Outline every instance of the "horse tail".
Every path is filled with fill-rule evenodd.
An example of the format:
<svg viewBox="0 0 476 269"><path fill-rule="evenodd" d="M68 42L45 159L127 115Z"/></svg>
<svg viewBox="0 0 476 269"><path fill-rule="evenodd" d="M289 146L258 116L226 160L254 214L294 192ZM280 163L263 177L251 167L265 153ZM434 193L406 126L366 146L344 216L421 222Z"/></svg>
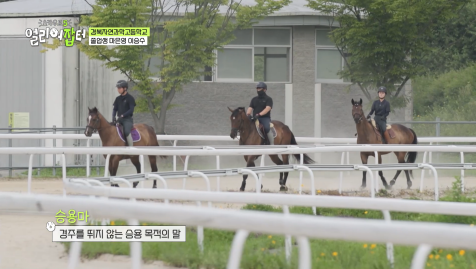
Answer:
<svg viewBox="0 0 476 269"><path fill-rule="evenodd" d="M303 163L306 164L311 164L316 162L306 154L303 154L304 159ZM293 133L291 131L291 145L298 145ZM300 154L295 154L293 155L296 159L296 160L300 162Z"/></svg>
<svg viewBox="0 0 476 269"><path fill-rule="evenodd" d="M414 152L407 152L406 157L406 163L415 163L417 157L417 153L416 151ZM418 144L418 141L416 133L410 127L409 129L412 133L414 137L412 143L413 144ZM409 170L409 173L413 179L412 171L414 170Z"/></svg>

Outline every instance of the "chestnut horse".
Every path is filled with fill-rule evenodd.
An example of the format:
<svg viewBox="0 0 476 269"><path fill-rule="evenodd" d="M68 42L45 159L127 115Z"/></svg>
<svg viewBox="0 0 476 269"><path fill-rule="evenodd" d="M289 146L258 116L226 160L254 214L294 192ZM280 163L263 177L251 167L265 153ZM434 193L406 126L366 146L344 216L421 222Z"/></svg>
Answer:
<svg viewBox="0 0 476 269"><path fill-rule="evenodd" d="M100 114L95 106L92 110L88 106L89 112L87 120L88 125L87 125L84 133L87 137L91 137L92 133L98 131L103 147L118 146L126 146L125 139L122 139L119 135L115 124L108 122L101 113ZM140 123L141 124L134 124L133 129L135 128L140 135L140 141L133 141L133 146L159 146L156 136L154 128L148 125ZM110 176L116 176L117 169L121 160L130 159L134 165L138 173L140 173L140 166L139 155L111 155L109 162L109 170ZM149 159L152 172L157 172L156 156L149 156ZM157 188L156 180L154 179L152 188ZM133 185L134 189L137 186L138 182L134 182ZM116 183L111 186L119 187ZM162 158L166 158L166 156L159 156ZM107 155L102 155L106 158L107 158ZM132 135L133 130L131 130Z"/></svg>
<svg viewBox="0 0 476 269"><path fill-rule="evenodd" d="M376 126L374 120L368 121L366 118L362 108L362 98L359 102L355 102L352 98L352 115L355 122L357 131L357 144L382 144L381 135ZM413 130L402 125L398 124L388 124L384 136L388 144L418 144L417 136ZM417 156L417 152L394 152L398 160L398 163L414 163ZM402 170L398 170L388 186L382 171L379 171L379 175L386 189L390 189L395 183L397 178ZM363 165L367 163L369 155L375 157L374 152L361 152L360 154ZM408 190L413 186L409 174L413 179L412 170L404 170L406 175ZM382 156L391 152L378 152L378 164L382 163ZM366 170L363 174L362 184L361 188L366 188Z"/></svg>
<svg viewBox="0 0 476 269"><path fill-rule="evenodd" d="M257 131L256 121L251 121L249 117L246 115L244 107L239 107L234 110L228 107L228 108L232 113L230 117L232 130L231 128L230 138L235 139L239 131L240 135L239 145L262 145L269 144L267 137L261 124L259 126L261 134ZM270 132L271 131L276 131L274 142L275 145L297 145L295 138L288 126L281 122L273 120ZM288 154L282 154L282 160L276 155L269 155L272 161L277 165L289 165L289 158ZM286 181L288 176L288 172L280 172L279 184L281 185L280 191L287 191ZM260 155L250 155L244 157L248 167L254 167L255 165L254 161L260 157ZM303 154L304 159L302 163L306 164L315 163L307 154ZM243 179L240 191L244 191L248 175L243 175ZM293 155L299 162L300 158L300 154L295 154Z"/></svg>

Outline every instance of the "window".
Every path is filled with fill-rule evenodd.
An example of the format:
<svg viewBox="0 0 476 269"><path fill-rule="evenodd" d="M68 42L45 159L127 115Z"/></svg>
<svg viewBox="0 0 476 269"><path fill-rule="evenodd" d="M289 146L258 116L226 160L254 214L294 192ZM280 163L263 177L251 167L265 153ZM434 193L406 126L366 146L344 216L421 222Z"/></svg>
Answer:
<svg viewBox="0 0 476 269"><path fill-rule="evenodd" d="M344 60L340 53L337 49L335 45L331 40L329 36L329 30L325 29L316 29L316 82L347 82L346 78L345 80L341 79L337 73L343 69L345 65Z"/></svg>
<svg viewBox="0 0 476 269"><path fill-rule="evenodd" d="M238 30L234 33L236 38L217 52L216 80L220 82L226 81L241 82L261 81L270 82L290 82L291 48L291 28L258 28Z"/></svg>
<svg viewBox="0 0 476 269"><path fill-rule="evenodd" d="M162 62L161 56L157 55L155 56L149 57L151 58L144 61L145 68L149 67L149 71L153 74L150 78L156 81L160 81L160 74ZM212 81L212 76L207 74L206 76L202 75L197 78L196 81ZM155 45L154 43L155 48L159 48L160 44L159 43L159 39L156 35L155 39L156 39ZM212 67L205 67L198 70L201 71L212 71ZM162 27L157 30L157 34L161 34L164 30ZM165 61L165 65L169 64L169 62ZM163 38L164 37L159 38L162 40ZM150 64L149 65L149 61L150 59Z"/></svg>

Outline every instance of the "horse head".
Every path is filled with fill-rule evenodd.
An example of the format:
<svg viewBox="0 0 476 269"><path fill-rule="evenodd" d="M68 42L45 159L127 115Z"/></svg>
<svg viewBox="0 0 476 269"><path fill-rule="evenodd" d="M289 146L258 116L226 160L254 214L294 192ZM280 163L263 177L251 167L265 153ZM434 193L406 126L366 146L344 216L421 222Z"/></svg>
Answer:
<svg viewBox="0 0 476 269"><path fill-rule="evenodd" d="M361 98L359 102L357 102L352 99L352 115L355 122L357 125L364 117L364 113L362 107L362 100Z"/></svg>
<svg viewBox="0 0 476 269"><path fill-rule="evenodd" d="M91 110L88 106L89 113L87 119L87 125L84 133L86 137L91 137L93 132L97 132L97 131L100 127L101 123L100 122L99 113L96 107L95 107L92 109Z"/></svg>
<svg viewBox="0 0 476 269"><path fill-rule="evenodd" d="M230 112L232 112L231 117L230 115L231 126L231 130L230 137L234 140L237 136L238 131L240 130L243 125L244 119L246 117L245 108L243 107L239 107L235 109L234 110L229 107L228 108Z"/></svg>

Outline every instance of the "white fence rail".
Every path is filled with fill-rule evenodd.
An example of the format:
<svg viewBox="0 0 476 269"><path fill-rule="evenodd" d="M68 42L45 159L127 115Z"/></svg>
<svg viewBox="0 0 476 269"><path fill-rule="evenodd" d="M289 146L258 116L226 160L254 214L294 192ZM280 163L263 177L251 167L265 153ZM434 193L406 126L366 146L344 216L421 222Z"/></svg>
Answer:
<svg viewBox="0 0 476 269"><path fill-rule="evenodd" d="M0 134L0 139L51 139L55 140L58 139L62 140L66 139L83 140L87 140L86 148L90 146L90 141L100 139L98 134L93 134L92 137L87 137L82 134ZM227 142L238 141L232 139L228 136L218 136L196 135L157 135L157 139L160 141L173 141L173 146L177 146L178 141L202 141ZM328 144L357 144L357 138L330 138L300 137L296 137L297 143ZM476 142L476 137L418 137L418 143L428 143L431 145L434 143L472 143ZM349 152L343 151L341 163L344 164L344 158L346 158L346 163L349 164ZM87 171L90 171L89 164L90 166L90 155L87 155L87 159L86 163L87 167ZM177 161L176 156L173 156L173 168L176 172L176 165ZM429 162L432 162L432 151L429 154ZM89 172L87 172L87 176L89 176ZM426 157L426 151L425 153L425 159Z"/></svg>
<svg viewBox="0 0 476 269"><path fill-rule="evenodd" d="M65 181L65 187L68 191L80 194L109 197L136 199L153 199L176 200L208 202L262 204L282 206L285 214L289 213L288 206L309 206L313 207L313 213L316 214L315 207L338 208L344 208L368 210L382 210L385 221L390 222L391 219L389 211L456 215L469 216L476 216L476 204L451 202L438 202L420 201L400 200L384 198L379 198L377 203L372 199L357 197L313 196L306 196L283 194L269 194L231 193L224 193L200 191L162 189L156 190L134 189L126 189L84 186ZM391 265L394 262L393 243L387 243L387 256ZM291 253L291 245L285 242L285 247L286 253ZM241 250L244 240L238 240L240 245L236 246ZM203 241L202 237L199 242Z"/></svg>
<svg viewBox="0 0 476 269"><path fill-rule="evenodd" d="M310 269L312 263L307 238L354 241L385 243L390 242L397 244L420 246L414 257L412 269L423 268L425 257L430 247L476 250L476 230L468 226L452 224L399 221L386 222L381 220L347 219L331 217L311 216L265 212L226 210L167 204L96 199L77 197L59 197L51 195L30 195L11 193L0 193L0 210L6 212L12 211L25 213L55 214L58 204L79 211L86 211L95 218L127 219L192 226L197 226L234 231L239 231L235 237L234 243L230 253L228 268L238 268L244 240L248 232L257 232L273 234L282 234L296 237L300 246L299 269ZM73 269L78 261L81 249L81 242L74 242L71 247L69 268ZM141 256L137 249L139 244L135 244L132 260L133 269L139 268L137 261ZM413 209L424 204L418 201L391 201L399 207L404 205L398 202L412 203L409 208ZM184 192L175 196L188 200ZM129 190L133 193L139 193L147 190ZM473 213L476 209L463 204ZM212 197L217 193L207 193ZM294 195L285 195L287 199ZM343 202L347 198L339 197ZM431 204L435 208L435 201ZM242 237L238 241L236 236Z"/></svg>
<svg viewBox="0 0 476 269"><path fill-rule="evenodd" d="M476 152L476 146L462 145L464 146L448 145L442 145L438 146L432 145L349 145L341 146L335 145L331 146L319 145L303 145L299 146L293 145L291 146L249 146L245 147L237 146L221 146L220 148L206 147L92 147L84 148L72 147L50 148L16 147L18 148L0 148L0 154L30 154L30 159L28 177L30 186L32 169L32 154L88 154L103 154L107 155L105 171L105 176L107 176L108 170L108 161L111 155L116 154L141 155L141 172L144 173L144 166L143 155L162 155L166 156L187 155L187 159L191 156L217 156L217 168L219 170L220 156L245 155L293 154L300 154L301 166L303 163L303 154L334 152L364 152L374 152L376 157L380 151L406 151L425 152L422 165L434 170L426 162L426 152L447 152L460 153L462 167L439 167L442 169L457 169L461 171L461 178L463 183L462 190L464 190L464 170L473 169L472 167L464 165L464 152ZM420 188L422 191L424 174L425 173L421 173L421 184ZM88 166L86 177L90 175L90 170ZM300 180L302 183L302 171L300 171ZM340 182L342 182L342 172L340 172ZM377 178L379 172L375 171L375 177ZM364 166L358 165L363 169L369 169ZM261 166L265 165L262 157ZM65 158L63 158L63 168L65 164ZM375 158L375 164L379 159ZM184 170L188 170L186 164ZM378 180L375 185L378 187Z"/></svg>

